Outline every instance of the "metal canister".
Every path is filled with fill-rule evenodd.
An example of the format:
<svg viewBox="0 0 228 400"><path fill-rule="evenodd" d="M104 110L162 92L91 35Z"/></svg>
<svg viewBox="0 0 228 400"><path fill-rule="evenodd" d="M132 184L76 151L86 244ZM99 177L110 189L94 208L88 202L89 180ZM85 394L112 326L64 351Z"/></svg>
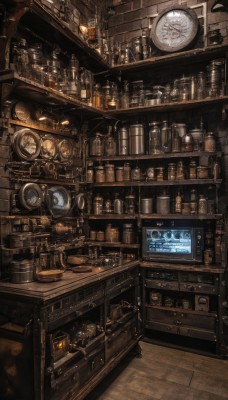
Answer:
<svg viewBox="0 0 228 400"><path fill-rule="evenodd" d="M131 167L130 163L124 163L124 168L123 173L124 177L124 181L130 181L131 179Z"/></svg>
<svg viewBox="0 0 228 400"><path fill-rule="evenodd" d="M91 162L89 162L87 167L86 176L86 182L89 183L93 183L94 181L94 172L93 163Z"/></svg>
<svg viewBox="0 0 228 400"><path fill-rule="evenodd" d="M134 242L134 235L133 224L128 223L130 224L125 224L124 223L123 228L122 243L127 244L133 244Z"/></svg>
<svg viewBox="0 0 228 400"><path fill-rule="evenodd" d="M129 151L129 136L128 129L127 127L123 127L119 129L118 134L118 154L121 155L128 155Z"/></svg>
<svg viewBox="0 0 228 400"><path fill-rule="evenodd" d="M124 204L123 200L118 198L118 195L116 195L116 198L114 200L114 213L116 214L120 214L120 215L124 213Z"/></svg>
<svg viewBox="0 0 228 400"><path fill-rule="evenodd" d="M170 196L168 195L158 195L156 199L156 208L157 214L164 215L170 214Z"/></svg>
<svg viewBox="0 0 228 400"><path fill-rule="evenodd" d="M106 177L105 172L104 166L98 166L96 167L95 168L95 181L99 183L101 183L105 182Z"/></svg>
<svg viewBox="0 0 228 400"><path fill-rule="evenodd" d="M152 198L142 198L141 201L141 213L144 214L152 214L153 200Z"/></svg>
<svg viewBox="0 0 228 400"><path fill-rule="evenodd" d="M142 124L133 124L135 125L130 125L129 134L129 154L132 155L136 155L143 154L145 153L144 138L144 128Z"/></svg>
<svg viewBox="0 0 228 400"><path fill-rule="evenodd" d="M103 197L98 194L94 197L93 204L94 215L98 215L102 214L103 210Z"/></svg>

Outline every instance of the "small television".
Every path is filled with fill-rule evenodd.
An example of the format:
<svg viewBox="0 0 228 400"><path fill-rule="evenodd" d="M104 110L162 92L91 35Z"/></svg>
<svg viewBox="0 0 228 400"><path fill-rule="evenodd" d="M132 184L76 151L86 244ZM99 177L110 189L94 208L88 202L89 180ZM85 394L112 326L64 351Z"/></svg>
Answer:
<svg viewBox="0 0 228 400"><path fill-rule="evenodd" d="M178 261L183 263L190 262L195 262L199 263L203 261L204 239L204 228L184 227L161 227L142 227L142 259L149 261L157 261L174 262Z"/></svg>

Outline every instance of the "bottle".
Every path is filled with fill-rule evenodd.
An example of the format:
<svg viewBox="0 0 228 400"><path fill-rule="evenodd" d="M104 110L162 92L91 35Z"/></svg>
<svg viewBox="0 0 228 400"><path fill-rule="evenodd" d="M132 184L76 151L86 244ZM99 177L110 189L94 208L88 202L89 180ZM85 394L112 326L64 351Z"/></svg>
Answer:
<svg viewBox="0 0 228 400"><path fill-rule="evenodd" d="M105 144L104 142L105 150L105 155L108 156L112 156L116 155L117 149L117 144L115 139L112 135L112 128L113 127L109 126L108 131L108 133L105 139Z"/></svg>
<svg viewBox="0 0 228 400"><path fill-rule="evenodd" d="M159 125L160 125L159 122L151 122L149 125L150 129L149 130L149 154L160 154L161 152L161 133Z"/></svg>
<svg viewBox="0 0 228 400"><path fill-rule="evenodd" d="M124 109L129 108L129 85L128 81L124 81L124 84L123 93L121 97L121 108Z"/></svg>
<svg viewBox="0 0 228 400"><path fill-rule="evenodd" d="M100 89L100 85L98 82L96 85L95 83L93 90L93 94L92 101L93 107L100 109L102 108L102 99Z"/></svg>
<svg viewBox="0 0 228 400"><path fill-rule="evenodd" d="M171 152L171 131L168 125L168 122L166 121L162 121L161 132L161 151L165 153Z"/></svg>
<svg viewBox="0 0 228 400"><path fill-rule="evenodd" d="M182 211L182 196L179 190L178 192L175 199L175 213L181 213Z"/></svg>
<svg viewBox="0 0 228 400"><path fill-rule="evenodd" d="M176 128L176 124L173 124L172 127L172 152L180 152L181 144L181 140L177 129Z"/></svg>

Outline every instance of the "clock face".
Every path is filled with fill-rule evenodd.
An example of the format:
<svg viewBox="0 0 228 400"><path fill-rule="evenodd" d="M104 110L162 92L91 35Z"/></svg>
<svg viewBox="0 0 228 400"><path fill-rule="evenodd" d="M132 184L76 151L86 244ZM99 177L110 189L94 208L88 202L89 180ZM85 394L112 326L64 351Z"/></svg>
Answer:
<svg viewBox="0 0 228 400"><path fill-rule="evenodd" d="M195 38L197 34L198 30L198 21L197 16L194 11L185 7L178 8L174 8L166 10L160 15L156 19L153 26L152 31L152 38L154 43L160 50L170 52L182 50L191 44Z"/></svg>

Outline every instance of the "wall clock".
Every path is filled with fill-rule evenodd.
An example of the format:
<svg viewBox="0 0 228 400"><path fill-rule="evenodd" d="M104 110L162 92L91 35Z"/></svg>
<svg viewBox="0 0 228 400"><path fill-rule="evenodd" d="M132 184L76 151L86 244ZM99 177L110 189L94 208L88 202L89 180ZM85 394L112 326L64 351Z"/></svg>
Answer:
<svg viewBox="0 0 228 400"><path fill-rule="evenodd" d="M159 50L167 52L173 52L180 51L190 46L195 40L199 30L199 22L196 13L191 9L187 7L181 6L176 6L167 9L160 13L156 19L154 20L151 32L152 39L154 44Z"/></svg>

